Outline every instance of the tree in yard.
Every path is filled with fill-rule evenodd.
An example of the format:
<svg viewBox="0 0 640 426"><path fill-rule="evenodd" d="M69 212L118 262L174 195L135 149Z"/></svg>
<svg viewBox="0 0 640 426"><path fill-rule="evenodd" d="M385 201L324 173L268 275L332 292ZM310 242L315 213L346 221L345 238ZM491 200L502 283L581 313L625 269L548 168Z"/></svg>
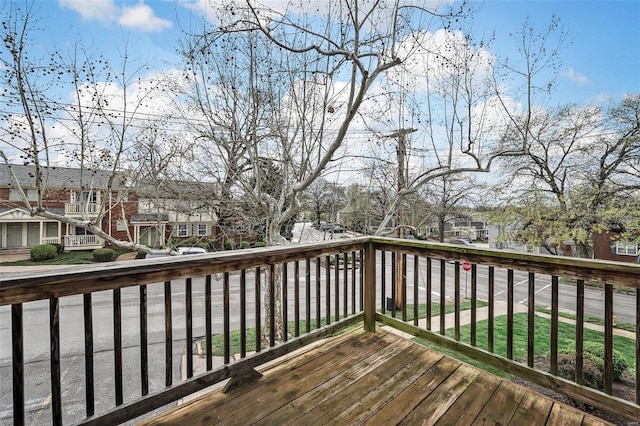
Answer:
<svg viewBox="0 0 640 426"><path fill-rule="evenodd" d="M101 56L88 53L94 48L85 48L78 42L69 53L57 50L43 51L30 38L37 20L32 4L26 3L22 9L14 2L8 2L2 12L2 50L0 54L0 88L3 92L3 114L0 124L0 158L9 176L10 181L20 195L21 207L33 215L54 220L85 230L119 247L148 250L148 247L137 244L132 238L117 239L101 227L103 220L111 214L118 215L124 211L128 191L140 176L141 169L134 167L136 158L134 151L144 113L150 110L152 97L161 82L160 78L144 80L139 76L148 69L144 65L130 70L132 63L124 50L120 67L109 63ZM97 204L89 210L83 209L79 217L60 214L46 206L43 199L57 182L50 182L49 175L57 167L71 167L79 170L79 177L73 184L87 194L102 193L102 197L90 195ZM30 167L33 171L32 183L37 193L35 202L30 201L14 168L15 164Z"/></svg>
<svg viewBox="0 0 640 426"><path fill-rule="evenodd" d="M472 176L460 174L453 174L451 175L445 175L432 181L430 185L424 187L421 193L429 203L429 217L433 217L438 226L438 240L444 243L445 226L447 222L453 220L465 217L466 213L463 209L478 198L478 187L477 180Z"/></svg>
<svg viewBox="0 0 640 426"><path fill-rule="evenodd" d="M354 0L324 2L321 7L309 1L291 1L286 10L257 6L252 2L230 2L213 8L219 11L216 26L186 39L183 45L188 82L180 96L191 101L188 113L207 118L198 135L205 152L215 153L229 187L251 200L263 213L267 244L283 244L282 229L301 209L303 193L332 166L345 149L345 142L351 128L376 81L384 77L386 71L401 64L415 52L411 49L398 51L399 41L426 28L429 22L441 22L452 17L446 12L441 20L430 8L406 4ZM271 193L260 165L266 158L275 163L283 179L281 190ZM276 300L280 300L280 283L276 283ZM281 317L278 304L275 317Z"/></svg>
<svg viewBox="0 0 640 426"><path fill-rule="evenodd" d="M638 159L640 155L640 95L632 94L608 108L567 106L554 110L541 110L529 117L522 117L531 123L525 156L504 161L505 183L511 195L504 200L513 207L505 209L497 218L503 225L503 238L526 244L531 247L542 246L552 253L557 253L556 247L568 241L572 242L578 257L590 257L593 234L606 230L613 224L629 224L634 229L640 217L633 201L640 186L640 175L638 168ZM522 135L511 127L505 135L505 140L521 143Z"/></svg>

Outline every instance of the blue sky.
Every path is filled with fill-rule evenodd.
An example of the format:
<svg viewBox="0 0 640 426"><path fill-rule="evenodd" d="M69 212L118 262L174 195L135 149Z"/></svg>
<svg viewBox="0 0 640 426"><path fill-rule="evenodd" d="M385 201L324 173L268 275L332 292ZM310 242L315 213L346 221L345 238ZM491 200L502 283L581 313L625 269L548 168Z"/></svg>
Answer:
<svg viewBox="0 0 640 426"><path fill-rule="evenodd" d="M473 0L473 5L480 9L474 21L474 29L479 35L495 32L496 41L492 49L508 54L511 50L510 32L517 31L527 16L538 27L543 28L555 13L568 31L571 43L562 51L563 65L552 104L572 102L580 104L599 102L610 97L619 98L625 93L640 92L640 0L571 0L563 1L541 0L487 0L483 2ZM130 51L143 61L149 61L157 68L168 67L179 59L175 52L176 43L180 36L180 27L188 27L198 20L205 0L36 0L35 4L44 31L38 35L44 43L53 42L59 48L78 40L115 55L127 38ZM284 0L266 0L266 3L283 4Z"/></svg>

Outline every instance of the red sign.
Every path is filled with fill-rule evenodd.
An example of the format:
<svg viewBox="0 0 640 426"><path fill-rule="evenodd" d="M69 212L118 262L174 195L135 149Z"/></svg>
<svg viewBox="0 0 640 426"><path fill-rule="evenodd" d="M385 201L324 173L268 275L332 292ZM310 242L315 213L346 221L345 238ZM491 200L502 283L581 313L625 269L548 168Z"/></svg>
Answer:
<svg viewBox="0 0 640 426"><path fill-rule="evenodd" d="M468 261L464 261L462 264L463 270L466 271L470 271L471 269L471 265Z"/></svg>

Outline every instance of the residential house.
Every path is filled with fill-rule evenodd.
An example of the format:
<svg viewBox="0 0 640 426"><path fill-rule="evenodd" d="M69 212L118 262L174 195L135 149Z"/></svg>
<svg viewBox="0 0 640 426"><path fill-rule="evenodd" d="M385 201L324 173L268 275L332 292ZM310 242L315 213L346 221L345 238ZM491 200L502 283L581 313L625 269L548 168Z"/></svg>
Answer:
<svg viewBox="0 0 640 426"><path fill-rule="evenodd" d="M47 211L73 219L97 221L96 225L104 232L115 239L125 241L134 241L154 247L160 246L170 238L188 238L193 236L205 239L214 238L217 232L217 219L215 208L218 193L215 185L192 182L163 182L155 186L128 178L125 173L119 173L113 178L107 171L92 171L59 167L42 168L42 205ZM66 250L83 250L101 248L106 242L83 227L33 215L25 206L19 192L21 187L33 207L38 199L34 166L12 165L12 169L20 185L12 179L7 164L0 164L0 249L28 248L40 244L63 244Z"/></svg>

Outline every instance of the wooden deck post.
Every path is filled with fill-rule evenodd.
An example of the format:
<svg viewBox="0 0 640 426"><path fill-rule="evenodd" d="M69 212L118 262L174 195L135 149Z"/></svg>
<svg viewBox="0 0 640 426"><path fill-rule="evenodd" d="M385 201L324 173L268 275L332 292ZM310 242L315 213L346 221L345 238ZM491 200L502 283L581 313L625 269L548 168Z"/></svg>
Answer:
<svg viewBox="0 0 640 426"><path fill-rule="evenodd" d="M364 254L365 259L364 282L364 327L367 332L375 332L375 306L376 284L376 253L374 243L370 241L365 244L365 250Z"/></svg>

